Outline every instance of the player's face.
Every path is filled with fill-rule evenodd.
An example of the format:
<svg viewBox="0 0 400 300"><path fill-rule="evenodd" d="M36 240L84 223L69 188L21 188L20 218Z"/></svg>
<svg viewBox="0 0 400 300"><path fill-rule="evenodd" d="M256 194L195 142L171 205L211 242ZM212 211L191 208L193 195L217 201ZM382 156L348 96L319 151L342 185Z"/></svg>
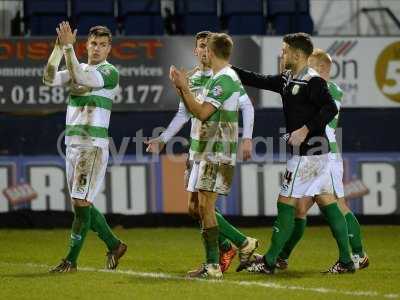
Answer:
<svg viewBox="0 0 400 300"><path fill-rule="evenodd" d="M109 41L108 37L104 36L97 37L95 36L91 36L88 40L86 45L88 53L88 60L90 64L97 64L102 62L107 59L111 49L111 45Z"/></svg>
<svg viewBox="0 0 400 300"><path fill-rule="evenodd" d="M194 50L195 55L198 59L199 64L208 65L209 65L209 62L207 54L207 38L199 38L196 43L196 47Z"/></svg>
<svg viewBox="0 0 400 300"><path fill-rule="evenodd" d="M285 70L292 70L294 67L296 63L295 58L295 52L288 44L284 43L283 42L281 56L282 64Z"/></svg>
<svg viewBox="0 0 400 300"><path fill-rule="evenodd" d="M326 63L322 62L316 58L311 56L308 60L308 66L312 68L320 74L320 76L326 80L329 80L330 68Z"/></svg>
<svg viewBox="0 0 400 300"><path fill-rule="evenodd" d="M319 73L321 73L321 65L315 57L310 57L308 60L308 66L315 70Z"/></svg>

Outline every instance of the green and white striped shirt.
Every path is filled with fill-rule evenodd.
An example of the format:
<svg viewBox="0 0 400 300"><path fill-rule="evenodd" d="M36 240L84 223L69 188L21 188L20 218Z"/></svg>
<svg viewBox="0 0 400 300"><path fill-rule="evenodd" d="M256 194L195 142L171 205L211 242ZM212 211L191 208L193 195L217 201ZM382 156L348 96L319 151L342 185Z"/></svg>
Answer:
<svg viewBox="0 0 400 300"><path fill-rule="evenodd" d="M90 89L82 94L77 95L71 93L67 108L66 124L65 141L66 145L89 145L108 148L108 129L112 106L113 101L117 93L119 80L119 74L117 69L111 64L106 61L97 65L80 64L85 71L96 70L100 72L104 82L104 87L96 89Z"/></svg>
<svg viewBox="0 0 400 300"><path fill-rule="evenodd" d="M195 161L204 160L234 165L236 160L236 154L238 139L238 115L239 99L242 93L241 89L242 85L236 73L229 67L225 67L216 74L211 77L207 82L200 97L200 100L208 102L215 106L217 110L205 121L201 121L195 118L192 119L192 123L190 153L190 159Z"/></svg>
<svg viewBox="0 0 400 300"><path fill-rule="evenodd" d="M334 118L326 127L326 134L329 141L330 151L332 153L336 153L338 152L338 148L335 133L336 129L338 125L339 116L339 112ZM328 85L329 92L334 100L338 110L339 111L340 111L343 96L343 92L342 90L338 85L331 81L330 82L329 80Z"/></svg>

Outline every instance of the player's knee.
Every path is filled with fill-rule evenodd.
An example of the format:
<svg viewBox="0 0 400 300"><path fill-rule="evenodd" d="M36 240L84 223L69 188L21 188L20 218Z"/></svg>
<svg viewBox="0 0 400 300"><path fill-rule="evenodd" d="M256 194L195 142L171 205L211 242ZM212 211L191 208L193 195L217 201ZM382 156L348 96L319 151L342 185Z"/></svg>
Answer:
<svg viewBox="0 0 400 300"><path fill-rule="evenodd" d="M306 207L296 207L295 217L298 218L305 219L307 215L307 211Z"/></svg>
<svg viewBox="0 0 400 300"><path fill-rule="evenodd" d="M351 212L351 211L347 204L345 199L343 198L339 198L338 201L338 205L340 209L343 214L347 214L347 213Z"/></svg>

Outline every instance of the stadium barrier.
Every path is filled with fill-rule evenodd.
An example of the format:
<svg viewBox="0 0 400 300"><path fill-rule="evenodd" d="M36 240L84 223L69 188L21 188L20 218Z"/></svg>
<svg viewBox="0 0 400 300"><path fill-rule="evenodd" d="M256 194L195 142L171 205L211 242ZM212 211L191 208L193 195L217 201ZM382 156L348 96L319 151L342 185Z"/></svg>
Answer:
<svg viewBox="0 0 400 300"><path fill-rule="evenodd" d="M185 214L187 210L187 197L183 185L183 175L185 168L185 155L140 158L129 155L120 160L114 157L108 169L102 190L94 202L101 212L111 215L116 220L127 218L119 223L135 224L136 215L153 215L153 220L159 218L155 224L163 223L161 215L167 215L164 222L168 223L168 214ZM1 157L0 164L0 189L4 192L0 197L0 212L7 213L16 216L15 223L23 215L30 215L29 211L50 216L56 212L71 212L71 205L65 178L63 158L56 156L36 156L14 157ZM344 172L345 192L350 206L356 214L367 217L372 216L371 220L383 220L377 216L388 217L392 221L398 220L400 212L400 154L388 153L353 153L344 155ZM231 192L228 197L219 197L218 209L225 215L258 218L276 216L276 199L285 169L285 164L278 155L272 155L271 160L265 157L259 161L243 162L238 163ZM314 217L320 213L315 205L308 214ZM20 184L28 184L36 195L28 198L30 190ZM2 215L0 223L10 222ZM183 217L182 224L188 223L187 217ZM48 221L38 218L39 223ZM10 193L10 188L15 190Z"/></svg>

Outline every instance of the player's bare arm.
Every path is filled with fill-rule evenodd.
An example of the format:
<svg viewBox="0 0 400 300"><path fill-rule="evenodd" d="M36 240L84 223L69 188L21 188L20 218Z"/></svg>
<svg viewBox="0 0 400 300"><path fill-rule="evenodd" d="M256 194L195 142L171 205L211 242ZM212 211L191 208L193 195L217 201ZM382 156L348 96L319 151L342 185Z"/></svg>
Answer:
<svg viewBox="0 0 400 300"><path fill-rule="evenodd" d="M175 66L171 66L170 73L170 77L176 88L180 90L183 102L189 111L197 118L202 121L206 120L214 113L216 109L212 104L205 102L200 103L200 102L196 100L193 94L190 90L187 81L186 72L178 70Z"/></svg>

